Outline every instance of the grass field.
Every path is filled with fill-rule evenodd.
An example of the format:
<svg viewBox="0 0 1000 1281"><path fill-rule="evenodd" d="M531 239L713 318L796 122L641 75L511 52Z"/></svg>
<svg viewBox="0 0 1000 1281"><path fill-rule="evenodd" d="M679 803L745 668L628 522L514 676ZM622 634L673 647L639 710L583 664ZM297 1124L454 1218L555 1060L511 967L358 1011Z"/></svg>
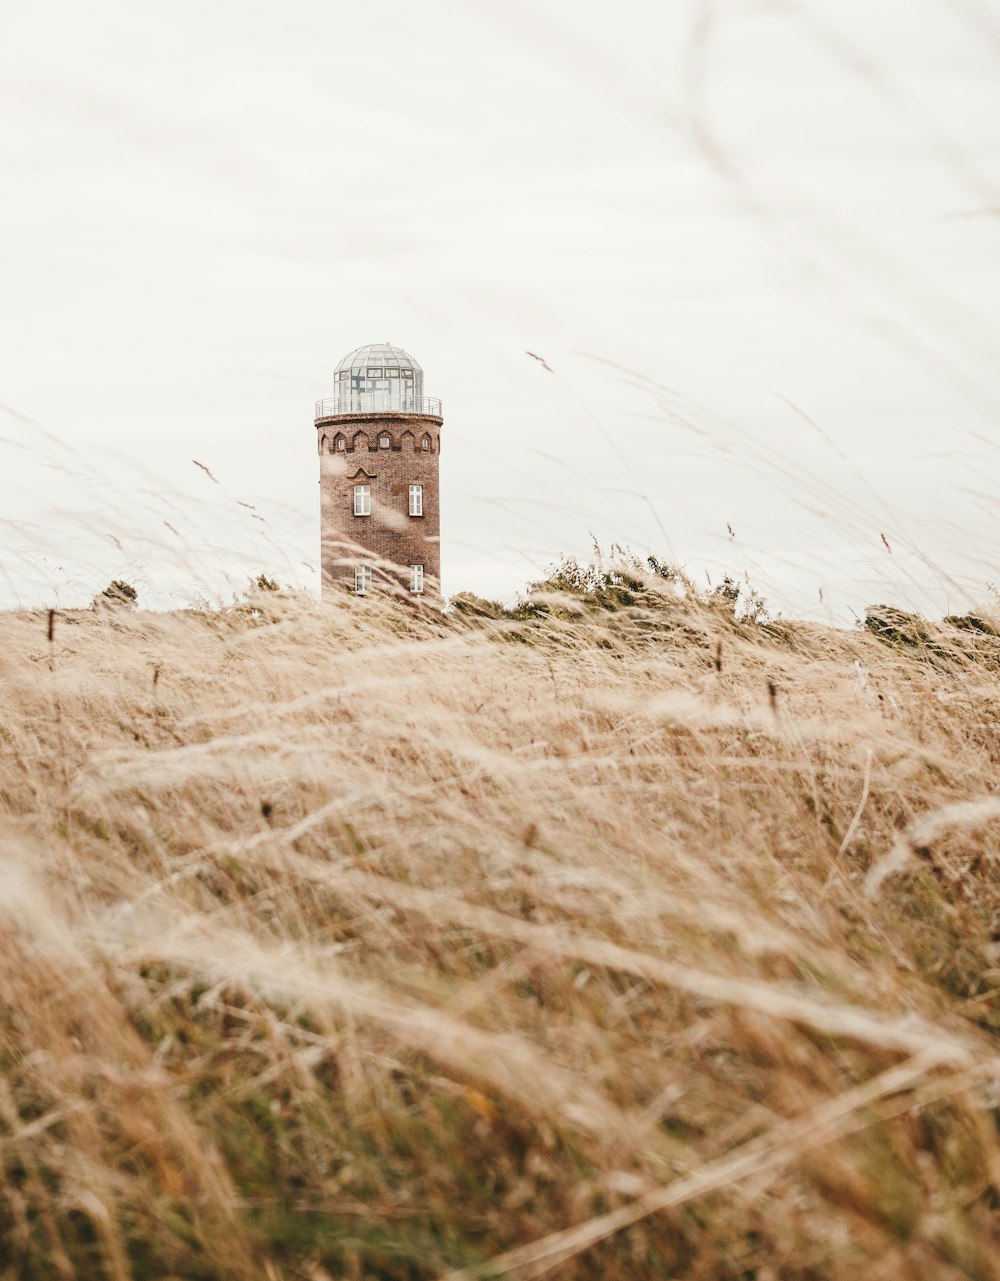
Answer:
<svg viewBox="0 0 1000 1281"><path fill-rule="evenodd" d="M162 614L118 608L55 614L0 615L0 929L2 937L0 1278L146 1279L509 1278L888 1281L1000 1277L1000 964L996 858L1000 845L1000 639L944 625L909 635L738 620L730 609L653 578L626 591L565 594L499 619L357 599L326 605L266 591L229 610Z"/></svg>

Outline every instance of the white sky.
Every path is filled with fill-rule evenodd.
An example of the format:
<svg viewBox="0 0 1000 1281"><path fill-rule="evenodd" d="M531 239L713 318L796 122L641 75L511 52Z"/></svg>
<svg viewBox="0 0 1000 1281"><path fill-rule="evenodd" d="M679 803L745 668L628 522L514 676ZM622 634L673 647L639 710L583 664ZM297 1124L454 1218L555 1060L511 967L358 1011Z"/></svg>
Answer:
<svg viewBox="0 0 1000 1281"><path fill-rule="evenodd" d="M508 597L561 552L587 553L590 537L676 557L695 575L746 572L782 610L843 620L875 599L945 611L980 601L996 578L1000 402L1000 3L972 0L413 0L349 5L339 0L0 0L0 352L0 599L84 602L113 575L134 578L149 604L226 594L253 570L316 585L319 504L312 401L330 392L333 365L356 345L389 339L424 365L426 393L444 398L443 586Z"/></svg>

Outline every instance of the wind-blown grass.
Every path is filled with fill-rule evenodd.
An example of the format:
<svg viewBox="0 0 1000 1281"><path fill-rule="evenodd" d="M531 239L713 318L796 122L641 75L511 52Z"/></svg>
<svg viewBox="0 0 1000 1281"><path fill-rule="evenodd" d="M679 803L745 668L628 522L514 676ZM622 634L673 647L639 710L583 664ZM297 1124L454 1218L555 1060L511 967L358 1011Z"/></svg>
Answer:
<svg viewBox="0 0 1000 1281"><path fill-rule="evenodd" d="M234 610L157 614L115 609L59 614L21 613L0 616L0 824L2 1246L7 1277L410 1278L493 1276L583 1278L995 1278L998 1268L998 921L1000 670L990 634L924 626L919 644L801 624L738 621L726 599L707 603L657 576L627 591L595 593L563 580L511 618L347 598L327 605L269 592Z"/></svg>

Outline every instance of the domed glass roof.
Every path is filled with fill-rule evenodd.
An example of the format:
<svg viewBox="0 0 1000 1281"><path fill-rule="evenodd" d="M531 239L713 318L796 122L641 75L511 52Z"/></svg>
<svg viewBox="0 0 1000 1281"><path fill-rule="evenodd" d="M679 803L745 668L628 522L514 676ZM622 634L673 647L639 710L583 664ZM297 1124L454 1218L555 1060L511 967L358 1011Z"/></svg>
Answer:
<svg viewBox="0 0 1000 1281"><path fill-rule="evenodd" d="M381 369L402 369L418 372L422 372L419 364L406 352L387 343L373 343L359 348L344 357L336 368L336 373L345 370L358 370L369 367Z"/></svg>
<svg viewBox="0 0 1000 1281"><path fill-rule="evenodd" d="M321 403L322 411L317 407L317 416L356 413L405 412L440 415L440 401L432 401L424 397L422 368L407 352L388 343L373 343L356 349L341 360L333 375L334 398Z"/></svg>

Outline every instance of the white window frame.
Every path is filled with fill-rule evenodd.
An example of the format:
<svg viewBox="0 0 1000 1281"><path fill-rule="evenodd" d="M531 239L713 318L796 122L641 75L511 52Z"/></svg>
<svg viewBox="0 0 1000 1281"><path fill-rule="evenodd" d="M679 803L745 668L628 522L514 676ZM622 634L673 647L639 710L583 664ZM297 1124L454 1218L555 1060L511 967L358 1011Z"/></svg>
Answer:
<svg viewBox="0 0 1000 1281"><path fill-rule="evenodd" d="M380 448L389 448L391 445L391 440L390 436L386 434L382 434L379 438L379 444Z"/></svg>
<svg viewBox="0 0 1000 1281"><path fill-rule="evenodd" d="M372 570L370 565L362 564L355 567L355 592L359 595L365 595L370 590L372 583Z"/></svg>
<svg viewBox="0 0 1000 1281"><path fill-rule="evenodd" d="M354 514L356 517L371 516L371 486L359 484L354 486Z"/></svg>
<svg viewBox="0 0 1000 1281"><path fill-rule="evenodd" d="M430 447L430 441L428 437L424 437L422 441L422 449L425 451L429 451Z"/></svg>
<svg viewBox="0 0 1000 1281"><path fill-rule="evenodd" d="M346 442L343 437L339 437L336 442L336 447L337 451L345 451L346 447Z"/></svg>
<svg viewBox="0 0 1000 1281"><path fill-rule="evenodd" d="M412 593L419 594L424 592L424 565L410 565L410 590Z"/></svg>
<svg viewBox="0 0 1000 1281"><path fill-rule="evenodd" d="M410 484L409 489L409 516L423 516L423 486L419 484Z"/></svg>

